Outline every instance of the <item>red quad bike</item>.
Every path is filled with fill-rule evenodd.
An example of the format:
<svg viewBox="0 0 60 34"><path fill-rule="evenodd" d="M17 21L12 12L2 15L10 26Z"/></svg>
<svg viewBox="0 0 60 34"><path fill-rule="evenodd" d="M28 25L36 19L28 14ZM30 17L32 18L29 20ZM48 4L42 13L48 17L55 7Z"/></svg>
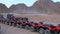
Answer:
<svg viewBox="0 0 60 34"><path fill-rule="evenodd" d="M14 20L10 19L11 20L7 20L7 25L13 26L12 25L14 22Z"/></svg>
<svg viewBox="0 0 60 34"><path fill-rule="evenodd" d="M27 27L29 20L28 22L28 18L24 18L20 17L21 18L16 18L15 23L13 23L15 27L16 26L22 28L26 28L26 25Z"/></svg>
<svg viewBox="0 0 60 34"><path fill-rule="evenodd" d="M24 18L20 21L21 25L20 23L20 28L23 28L28 29L28 27L29 23L28 18Z"/></svg>
<svg viewBox="0 0 60 34"><path fill-rule="evenodd" d="M12 26L12 23L15 21L12 19L7 19L7 17L4 21L4 24Z"/></svg>
<svg viewBox="0 0 60 34"><path fill-rule="evenodd" d="M14 18L15 18L13 14L7 14L7 19L6 17L8 25L12 26L13 22L14 22Z"/></svg>
<svg viewBox="0 0 60 34"><path fill-rule="evenodd" d="M41 34L45 34L44 33L45 28L43 22L35 23L33 22L30 27L30 31L35 32L33 31L37 31Z"/></svg>
<svg viewBox="0 0 60 34"><path fill-rule="evenodd" d="M26 28L24 29L29 30L31 25L33 22L26 21L22 21L20 25L20 28Z"/></svg>
<svg viewBox="0 0 60 34"><path fill-rule="evenodd" d="M7 19L3 19L3 24L7 24L5 23L9 20Z"/></svg>
<svg viewBox="0 0 60 34"><path fill-rule="evenodd" d="M57 27L56 25L56 29L55 27L54 29L56 33L54 34L60 34L60 25L59 23Z"/></svg>
<svg viewBox="0 0 60 34"><path fill-rule="evenodd" d="M44 24L45 29L45 33L43 34L55 34L54 30L55 26L51 24Z"/></svg>
<svg viewBox="0 0 60 34"><path fill-rule="evenodd" d="M14 27L18 26L19 28L20 23L19 19L21 18L16 18L18 17L14 18L14 22L13 25Z"/></svg>
<svg viewBox="0 0 60 34"><path fill-rule="evenodd" d="M45 34L60 34L60 26L55 26L51 24L46 24L44 25L45 27Z"/></svg>
<svg viewBox="0 0 60 34"><path fill-rule="evenodd" d="M19 17L15 17L13 25L14 27L18 27L19 29L21 22L22 24L23 18L22 17L18 18Z"/></svg>
<svg viewBox="0 0 60 34"><path fill-rule="evenodd" d="M22 23L21 21L20 28L24 28L28 30L29 28L28 24L29 26L29 21L23 21Z"/></svg>

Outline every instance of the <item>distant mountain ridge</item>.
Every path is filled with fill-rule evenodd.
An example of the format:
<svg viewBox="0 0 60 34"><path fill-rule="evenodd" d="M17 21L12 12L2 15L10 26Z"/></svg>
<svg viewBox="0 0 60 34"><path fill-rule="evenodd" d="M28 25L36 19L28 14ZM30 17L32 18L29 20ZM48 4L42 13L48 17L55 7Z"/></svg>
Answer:
<svg viewBox="0 0 60 34"><path fill-rule="evenodd" d="M4 13L8 12L8 9L4 4L0 3L0 13Z"/></svg>
<svg viewBox="0 0 60 34"><path fill-rule="evenodd" d="M33 6L30 7L28 7L24 3L13 5L10 8L7 9L8 11L5 12L19 13L22 14L25 13L25 14L60 14L60 3L58 2L57 3L54 3L53 1L50 0L39 0L34 3ZM0 7L1 7L1 6ZM4 8L4 7L3 7ZM1 9L1 8L0 8ZM6 10L6 9L5 10Z"/></svg>

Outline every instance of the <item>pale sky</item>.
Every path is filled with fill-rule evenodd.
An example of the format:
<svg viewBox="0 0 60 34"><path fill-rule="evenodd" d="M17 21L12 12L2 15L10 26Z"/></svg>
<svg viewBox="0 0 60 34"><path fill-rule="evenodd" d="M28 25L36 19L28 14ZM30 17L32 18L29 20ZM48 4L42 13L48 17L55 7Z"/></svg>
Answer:
<svg viewBox="0 0 60 34"><path fill-rule="evenodd" d="M36 0L0 0L0 3L2 3L6 5L8 7L9 7L13 4L23 3L27 5L27 6L31 6L35 3L33 2L36 2ZM55 2L60 2L60 0L52 0Z"/></svg>

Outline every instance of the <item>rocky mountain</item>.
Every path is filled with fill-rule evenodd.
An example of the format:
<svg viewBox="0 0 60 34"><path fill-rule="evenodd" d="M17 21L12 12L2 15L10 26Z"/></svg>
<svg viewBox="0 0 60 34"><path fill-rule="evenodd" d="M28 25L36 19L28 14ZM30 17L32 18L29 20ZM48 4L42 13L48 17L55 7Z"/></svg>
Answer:
<svg viewBox="0 0 60 34"><path fill-rule="evenodd" d="M37 0L39 1L35 2L33 6L35 10L36 10L41 13L45 14L49 13L47 14L50 14L54 13L54 8L53 10L54 4L51 0Z"/></svg>
<svg viewBox="0 0 60 34"><path fill-rule="evenodd" d="M24 13L22 12L26 11L27 7L25 4L21 3L22 4L12 5L9 9L9 11L13 11L15 13Z"/></svg>
<svg viewBox="0 0 60 34"><path fill-rule="evenodd" d="M38 14L60 14L60 9L59 11L60 7L59 9L60 5L60 3L54 3L53 1L49 0L38 0L32 5L34 6L28 7L24 4L18 4L13 6L13 4L10 8L10 10L11 10L16 13L25 13Z"/></svg>
<svg viewBox="0 0 60 34"><path fill-rule="evenodd" d="M8 9L4 4L0 3L0 13L7 13L8 11Z"/></svg>
<svg viewBox="0 0 60 34"><path fill-rule="evenodd" d="M60 14L60 3L58 2L56 3L55 4L55 12L59 14Z"/></svg>
<svg viewBox="0 0 60 34"><path fill-rule="evenodd" d="M12 5L9 9L9 11L12 11L14 13L26 14L28 14L39 13L37 11L33 10L33 7L27 7L24 3L20 3L22 4Z"/></svg>
<svg viewBox="0 0 60 34"><path fill-rule="evenodd" d="M21 14L25 13L28 14L26 13L31 14L60 14L60 3L59 2L55 3L53 1L49 0L38 0L32 5L34 6L28 7L23 3L14 5L12 5L9 9L8 8L9 12L16 13L23 13ZM5 10L5 9L4 8L4 10Z"/></svg>

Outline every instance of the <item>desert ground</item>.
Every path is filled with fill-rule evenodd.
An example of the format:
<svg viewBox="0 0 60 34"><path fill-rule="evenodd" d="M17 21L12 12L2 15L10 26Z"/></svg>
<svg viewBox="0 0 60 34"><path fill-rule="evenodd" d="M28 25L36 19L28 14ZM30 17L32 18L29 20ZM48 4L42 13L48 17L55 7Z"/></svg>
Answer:
<svg viewBox="0 0 60 34"><path fill-rule="evenodd" d="M22 29L16 27L10 26L3 24L0 23L1 29L0 34L40 34L37 32L32 32L28 30Z"/></svg>
<svg viewBox="0 0 60 34"><path fill-rule="evenodd" d="M16 17L25 17L29 18L29 21L36 21L37 22L42 21L46 23L50 23L55 24L53 23L60 24L60 15L56 14L49 15L45 14L23 14L11 13ZM6 13L1 13L5 16L8 14Z"/></svg>

